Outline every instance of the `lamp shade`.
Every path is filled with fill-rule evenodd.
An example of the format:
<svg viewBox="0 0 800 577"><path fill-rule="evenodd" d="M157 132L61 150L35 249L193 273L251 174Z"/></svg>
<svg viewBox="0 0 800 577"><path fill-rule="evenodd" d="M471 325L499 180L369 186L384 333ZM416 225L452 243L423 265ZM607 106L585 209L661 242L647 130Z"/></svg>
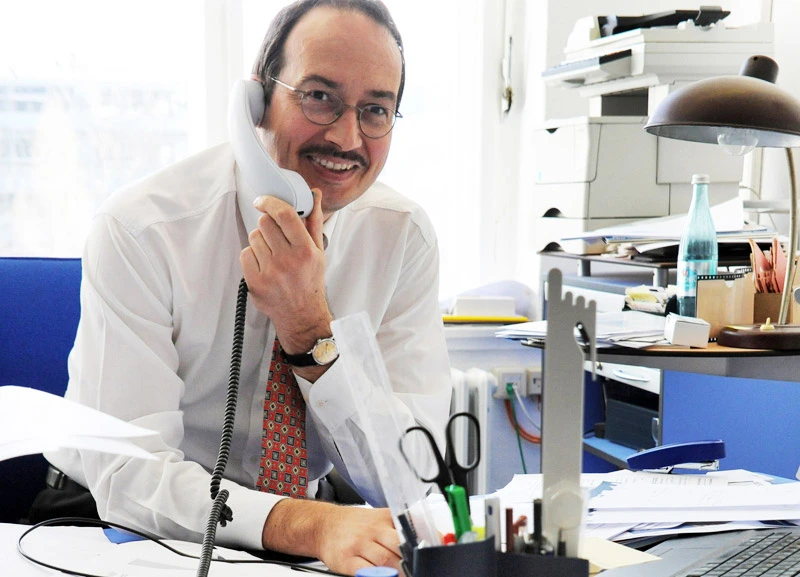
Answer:
<svg viewBox="0 0 800 577"><path fill-rule="evenodd" d="M655 135L674 139L715 144L720 143L720 134L737 144L748 144L763 147L788 148L800 146L800 101L773 83L777 75L777 63L765 56L755 56L746 61L739 76L722 76L696 81L669 94L658 106L645 127L646 131Z"/></svg>

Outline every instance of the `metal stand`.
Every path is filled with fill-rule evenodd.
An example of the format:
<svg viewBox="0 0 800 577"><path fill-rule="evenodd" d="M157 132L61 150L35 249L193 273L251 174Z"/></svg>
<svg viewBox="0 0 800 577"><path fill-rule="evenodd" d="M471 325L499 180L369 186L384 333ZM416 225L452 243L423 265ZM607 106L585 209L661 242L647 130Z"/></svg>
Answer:
<svg viewBox="0 0 800 577"><path fill-rule="evenodd" d="M587 304L581 295L573 305L572 292L562 297L562 275L559 269L551 269L548 276L547 333L543 370L544 380L543 388L541 469L543 476L543 536L557 550L562 550L567 557L578 557L581 527L585 514L586 504L580 485L580 476L582 468L583 414L584 347L588 347L593 367L596 363L595 338L596 303L592 300ZM580 345L576 340L576 328L582 341Z"/></svg>

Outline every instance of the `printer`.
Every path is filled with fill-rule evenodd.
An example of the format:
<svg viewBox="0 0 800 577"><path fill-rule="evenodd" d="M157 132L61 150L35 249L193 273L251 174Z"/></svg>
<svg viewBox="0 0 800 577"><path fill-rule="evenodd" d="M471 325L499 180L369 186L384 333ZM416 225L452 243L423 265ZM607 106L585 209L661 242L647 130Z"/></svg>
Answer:
<svg viewBox="0 0 800 577"><path fill-rule="evenodd" d="M691 176L697 172L711 175L710 202L714 204L736 197L743 172L743 157L727 155L720 147L655 137L643 131L649 114L668 93L686 84L712 76L737 74L746 57L756 54L770 55L774 52L772 24L762 23L736 28L726 28L723 18L730 13L707 7L700 10L676 11L637 17L598 16L578 20L565 46L565 61L542 72L544 83L574 91L589 99L589 116L548 120L534 131L534 198L532 202L536 217L534 237L536 251L559 249L588 255L606 250L602 243L589 244L583 241L561 241L563 237L638 220L687 213L691 198Z"/></svg>

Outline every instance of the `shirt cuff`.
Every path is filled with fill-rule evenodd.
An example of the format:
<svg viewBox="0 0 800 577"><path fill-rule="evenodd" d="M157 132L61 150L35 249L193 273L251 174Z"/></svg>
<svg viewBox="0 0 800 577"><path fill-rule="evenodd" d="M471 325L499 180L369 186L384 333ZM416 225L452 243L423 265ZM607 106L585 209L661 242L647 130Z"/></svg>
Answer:
<svg viewBox="0 0 800 577"><path fill-rule="evenodd" d="M286 497L243 487L234 483L222 480L221 488L228 490L230 494L226 503L232 511L233 519L223 527L219 526L217 532L217 542L223 546L255 550L264 550L262 539L264 526L268 516L275 504Z"/></svg>
<svg viewBox="0 0 800 577"><path fill-rule="evenodd" d="M345 421L353 417L357 409L352 397L351 389L345 369L345 363L338 361L332 364L328 369L315 383L311 383L303 378L296 376L296 380L308 407L312 410L315 416L327 430L334 431Z"/></svg>

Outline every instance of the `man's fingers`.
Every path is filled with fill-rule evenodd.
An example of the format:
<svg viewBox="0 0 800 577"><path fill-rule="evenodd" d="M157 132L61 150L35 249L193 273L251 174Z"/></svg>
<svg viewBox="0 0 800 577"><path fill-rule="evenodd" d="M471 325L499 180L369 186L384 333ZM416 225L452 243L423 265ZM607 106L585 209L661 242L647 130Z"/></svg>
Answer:
<svg viewBox="0 0 800 577"><path fill-rule="evenodd" d="M319 249L324 250L323 239L323 226L324 222L321 205L321 200L322 194L320 190L315 188L311 190L314 197L314 205L311 213L306 220L306 227L315 244Z"/></svg>
<svg viewBox="0 0 800 577"><path fill-rule="evenodd" d="M383 546L378 543L370 543L365 546L365 549L361 556L373 565L378 566L383 566L392 567L398 569L399 567L400 557L392 551Z"/></svg>
<svg viewBox="0 0 800 577"><path fill-rule="evenodd" d="M388 528L381 531L376 532L375 541L392 554L395 558L400 559L401 555L397 533L393 528Z"/></svg>
<svg viewBox="0 0 800 577"><path fill-rule="evenodd" d="M260 268L258 260L253 252L252 247L248 246L240 252L240 261L245 277L252 271L255 272L259 272Z"/></svg>
<svg viewBox="0 0 800 577"><path fill-rule="evenodd" d="M263 196L256 199L253 206L265 213L266 217L262 215L259 220L259 226L265 233L268 242L273 246L272 242L280 242L284 241L291 245L301 245L308 242L309 234L302 219L298 216L293 207L287 203L275 197Z"/></svg>

